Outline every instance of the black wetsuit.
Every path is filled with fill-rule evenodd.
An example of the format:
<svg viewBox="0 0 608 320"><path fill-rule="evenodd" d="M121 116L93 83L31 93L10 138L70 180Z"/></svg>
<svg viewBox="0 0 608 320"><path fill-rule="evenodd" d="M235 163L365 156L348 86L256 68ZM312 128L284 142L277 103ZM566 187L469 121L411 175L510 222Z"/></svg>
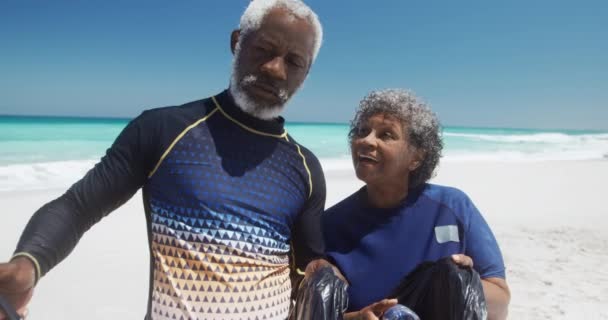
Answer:
<svg viewBox="0 0 608 320"><path fill-rule="evenodd" d="M70 253L84 232L106 215L124 203L142 187L148 227L151 261L150 292L147 319L263 319L286 318L290 303L290 265L303 270L309 261L322 255L324 249L320 229L320 220L325 200L325 180L318 160L311 152L299 145L285 132L283 120L263 121L250 116L236 107L229 93L225 91L217 96L176 107L167 107L146 111L129 123L100 162L61 197L45 205L33 216L20 240L17 250L33 257L42 276Z"/></svg>

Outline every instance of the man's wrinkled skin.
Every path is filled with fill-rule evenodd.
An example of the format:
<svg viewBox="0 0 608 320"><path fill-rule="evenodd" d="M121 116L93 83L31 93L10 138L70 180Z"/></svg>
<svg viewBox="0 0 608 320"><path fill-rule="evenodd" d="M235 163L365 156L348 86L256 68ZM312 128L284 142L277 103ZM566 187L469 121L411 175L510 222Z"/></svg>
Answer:
<svg viewBox="0 0 608 320"><path fill-rule="evenodd" d="M27 314L27 305L32 298L35 282L35 268L33 264L29 259L22 257L17 257L9 263L0 264L0 295L9 301L15 308L18 314L24 318ZM0 310L0 320L4 320L6 315Z"/></svg>

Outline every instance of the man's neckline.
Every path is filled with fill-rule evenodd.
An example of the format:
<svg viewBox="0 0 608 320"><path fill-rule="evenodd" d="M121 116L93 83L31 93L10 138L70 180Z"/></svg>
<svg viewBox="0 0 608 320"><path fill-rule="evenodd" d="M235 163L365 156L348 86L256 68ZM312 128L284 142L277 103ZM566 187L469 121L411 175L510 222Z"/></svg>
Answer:
<svg viewBox="0 0 608 320"><path fill-rule="evenodd" d="M279 117L271 120L263 120L255 117L245 112L235 104L234 100L227 89L214 97L215 98L216 106L231 120L239 125L243 126L247 129L259 132L266 135L276 136L280 138L285 136L286 132L284 126L285 121L283 117Z"/></svg>

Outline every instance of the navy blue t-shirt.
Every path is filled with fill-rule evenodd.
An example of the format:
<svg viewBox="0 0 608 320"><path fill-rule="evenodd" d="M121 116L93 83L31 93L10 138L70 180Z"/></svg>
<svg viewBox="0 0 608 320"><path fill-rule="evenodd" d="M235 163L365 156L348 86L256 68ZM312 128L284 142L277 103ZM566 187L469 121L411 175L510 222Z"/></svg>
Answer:
<svg viewBox="0 0 608 320"><path fill-rule="evenodd" d="M406 199L396 208L386 209L373 208L368 202L365 187L350 196L326 211L323 218L323 227L326 244L326 253L341 270L350 283L349 290L349 311L357 310L385 298L399 284L400 280L421 263L425 261L433 261L458 253L464 253L473 259L475 268L482 278L498 277L505 278L505 268L499 247L488 225L467 195L458 189L430 184L425 185L410 192Z"/></svg>

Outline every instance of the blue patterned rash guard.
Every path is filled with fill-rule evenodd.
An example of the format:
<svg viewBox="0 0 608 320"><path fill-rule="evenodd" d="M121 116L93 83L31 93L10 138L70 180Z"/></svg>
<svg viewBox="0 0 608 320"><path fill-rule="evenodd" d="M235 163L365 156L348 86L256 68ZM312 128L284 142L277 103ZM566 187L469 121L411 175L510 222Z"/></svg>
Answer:
<svg viewBox="0 0 608 320"><path fill-rule="evenodd" d="M433 261L455 254L464 253L473 259L475 268L482 278L498 277L505 278L505 269L501 252L495 238L488 225L467 195L457 189L438 185L426 184L416 189L411 190L405 200L397 207L388 209L373 208L368 202L365 187L350 196L326 211L323 217L323 226L328 258L336 264L349 281L349 311L355 311L387 297L406 275L422 262Z"/></svg>
<svg viewBox="0 0 608 320"><path fill-rule="evenodd" d="M146 319L286 319L289 310L291 289L290 272L304 269L308 262L323 255L324 251L320 220L325 201L325 181L319 162L311 152L299 145L285 132L283 120L264 121L251 117L236 107L228 91L217 96L179 106L148 110L129 123L100 162L62 196L44 206L34 214L21 237L16 252L31 257L37 266L39 275L43 275L68 255L84 232L103 217L128 200L139 188L143 188L144 207L147 219L151 260L150 291Z"/></svg>

